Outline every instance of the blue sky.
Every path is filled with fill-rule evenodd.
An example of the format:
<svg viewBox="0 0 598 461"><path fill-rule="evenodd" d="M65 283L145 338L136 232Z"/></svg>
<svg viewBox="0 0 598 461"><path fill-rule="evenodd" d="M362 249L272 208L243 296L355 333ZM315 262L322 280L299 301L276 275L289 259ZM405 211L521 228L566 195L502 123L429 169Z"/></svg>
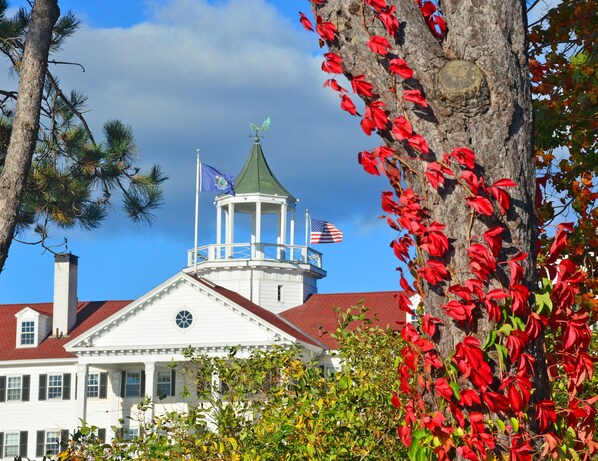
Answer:
<svg viewBox="0 0 598 461"><path fill-rule="evenodd" d="M308 207L313 217L333 222L346 234L343 244L314 245L323 255L328 277L320 282L320 292L372 291L397 289L396 261L388 245L395 235L380 218L380 192L389 188L384 179L365 174L357 161L357 152L374 147L378 141L361 134L358 121L340 110L338 96L322 86L326 75L319 69L322 60L315 35L304 30L298 22L298 11L307 11L308 1L231 0L227 1L183 0L60 0L61 10L73 10L83 22L80 29L54 58L83 64L85 72L72 65L53 68L64 89L79 89L89 96L87 117L94 131L100 133L103 122L116 118L132 126L138 144L142 166L159 163L171 179L165 185L165 204L157 213L153 227L139 226L126 220L117 205L101 229L92 231L52 229L52 237L56 243L68 238L68 249L79 256L79 296L80 300L135 299L186 266L186 251L193 246L195 169L195 150L200 147L204 162L235 176L241 169L252 147L250 122L260 123L269 115L273 123L261 144L274 174L291 193L300 199L296 215L302 217ZM53 256L39 248L14 242L0 280L0 303L51 301L53 280ZM215 243L215 214L210 193L201 195L199 245ZM296 243L304 244L304 224L299 220ZM3 79L9 77L2 61ZM11 1L11 7L25 2Z"/></svg>

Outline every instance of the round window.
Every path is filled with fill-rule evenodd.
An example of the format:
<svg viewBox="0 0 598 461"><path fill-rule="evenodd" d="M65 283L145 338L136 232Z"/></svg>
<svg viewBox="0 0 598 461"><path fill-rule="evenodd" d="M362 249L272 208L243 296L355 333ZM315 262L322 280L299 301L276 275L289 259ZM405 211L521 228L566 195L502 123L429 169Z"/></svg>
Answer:
<svg viewBox="0 0 598 461"><path fill-rule="evenodd" d="M192 325L193 320L193 316L192 315L189 311L185 310L180 310L177 314L175 318L175 321L178 327L185 329Z"/></svg>

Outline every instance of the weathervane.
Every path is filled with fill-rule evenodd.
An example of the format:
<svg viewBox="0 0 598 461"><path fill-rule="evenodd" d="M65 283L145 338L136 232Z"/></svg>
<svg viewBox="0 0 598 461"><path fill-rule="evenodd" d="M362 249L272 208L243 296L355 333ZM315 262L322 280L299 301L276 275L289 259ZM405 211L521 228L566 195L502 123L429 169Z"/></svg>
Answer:
<svg viewBox="0 0 598 461"><path fill-rule="evenodd" d="M259 132L261 131L265 131L269 128L270 124L270 117L267 117L265 121L259 126L253 123L250 123L250 129L254 131L255 131L255 142L258 142L260 138L259 136Z"/></svg>

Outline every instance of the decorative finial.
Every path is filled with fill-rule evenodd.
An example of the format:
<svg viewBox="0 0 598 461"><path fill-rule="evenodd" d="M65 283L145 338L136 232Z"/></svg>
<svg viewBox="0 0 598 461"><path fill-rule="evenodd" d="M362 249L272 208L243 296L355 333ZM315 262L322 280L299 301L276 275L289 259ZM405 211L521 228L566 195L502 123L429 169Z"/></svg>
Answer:
<svg viewBox="0 0 598 461"><path fill-rule="evenodd" d="M250 123L250 129L254 131L255 131L254 140L254 142L258 143L260 139L259 132L261 131L265 131L269 128L270 124L270 117L267 117L265 121L259 126L253 123Z"/></svg>

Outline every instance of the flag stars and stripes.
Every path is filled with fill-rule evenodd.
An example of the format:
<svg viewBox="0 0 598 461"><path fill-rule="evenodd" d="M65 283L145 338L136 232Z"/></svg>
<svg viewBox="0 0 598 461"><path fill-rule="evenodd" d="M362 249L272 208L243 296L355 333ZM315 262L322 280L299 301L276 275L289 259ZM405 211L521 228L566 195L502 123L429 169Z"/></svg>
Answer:
<svg viewBox="0 0 598 461"><path fill-rule="evenodd" d="M322 220L314 219L310 219L311 234L310 239L310 244L329 243L337 243L342 242L343 234L336 226L331 223Z"/></svg>

